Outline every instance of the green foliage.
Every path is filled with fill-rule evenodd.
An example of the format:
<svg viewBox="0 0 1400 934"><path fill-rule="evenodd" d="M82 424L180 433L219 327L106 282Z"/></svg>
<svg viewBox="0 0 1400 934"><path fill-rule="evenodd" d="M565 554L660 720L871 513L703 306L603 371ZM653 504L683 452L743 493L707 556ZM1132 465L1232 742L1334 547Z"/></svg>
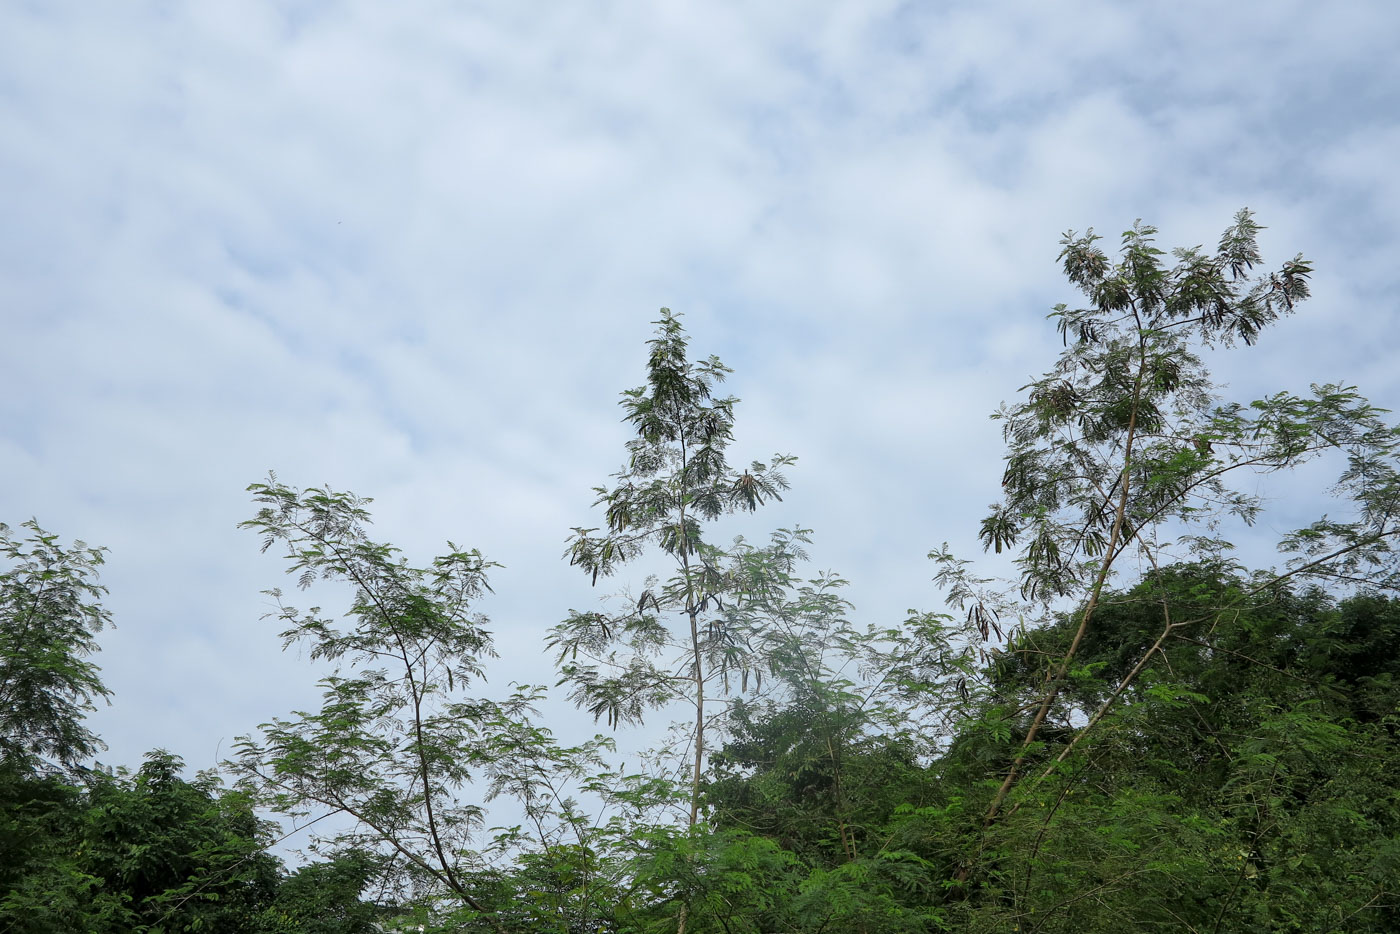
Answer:
<svg viewBox="0 0 1400 934"><path fill-rule="evenodd" d="M1080 649L1078 672L1027 753L1028 780L1014 787L998 820L984 826L984 814L1033 715L1046 667L1072 636L1078 617L1071 612L1023 632L1005 653L992 652L973 707L942 752L914 756L880 733L846 746L839 764L844 803L833 794L838 764L820 743L821 708L809 698L739 706L732 741L716 757L707 795L719 829L762 836L791 856L769 930L1167 931L1387 931L1395 925L1400 906L1392 881L1400 844L1400 801L1392 778L1400 764L1400 689L1395 688L1396 655L1358 654L1354 636L1381 647L1395 639L1400 602L1368 594L1337 603L1321 591L1294 591L1274 581L1267 589L1215 566L1171 566L1128 591L1103 593L1095 633ZM1093 733L1076 744L1072 724L1092 714L1166 618L1199 620L1175 632ZM845 819L857 852L847 854L835 828Z"/></svg>
<svg viewBox="0 0 1400 934"><path fill-rule="evenodd" d="M740 832L715 832L695 827L688 832L677 831L657 841L654 836L648 858L641 862L637 882L650 896L649 901L662 911L649 911L655 920L640 926L640 930L661 932L673 929L674 921L666 906L672 902L687 906L687 930L701 934L728 932L754 934L781 928L789 893L794 885L791 857L770 841Z"/></svg>
<svg viewBox="0 0 1400 934"><path fill-rule="evenodd" d="M288 570L304 588L319 580L350 584L354 595L344 619L286 606L275 589L285 645L306 645L311 657L336 663L334 673L322 679L322 709L263 724L261 736L240 738L233 767L242 785L264 805L295 818L338 814L354 823L332 837L335 848L374 855L376 883L428 926L454 918L483 918L492 930L504 930L500 904L491 904L493 876L479 847L487 801L505 793L523 806L537 834L532 844L548 852L561 824L577 818L561 784L588 775L607 744L599 739L566 748L530 720L542 689L521 685L505 701L469 697L463 692L482 672L483 659L494 653L485 620L469 607L487 589L486 572L492 565L477 552L455 547L426 567L411 567L392 547L369 539L367 499L322 489L297 490L272 480L249 488L264 508L243 526L262 532L265 549L280 541L287 548Z"/></svg>
<svg viewBox="0 0 1400 934"><path fill-rule="evenodd" d="M900 630L858 629L844 617L845 602L831 603L828 577L795 588L794 597L765 607L769 623L764 636L775 688L759 698L734 702L726 722L728 741L714 757L704 799L716 821L772 837L812 866L833 867L878 850L883 824L897 807L911 802L923 804L927 785L920 763L933 749L924 731L959 713L972 698L965 687L974 656L947 645L941 618L915 616Z"/></svg>
<svg viewBox="0 0 1400 934"><path fill-rule="evenodd" d="M1066 275L1090 301L1086 308L1058 305L1053 315L1066 346L1050 373L1023 388L1026 399L998 411L1008 446L1002 498L982 524L982 542L995 552L1019 546L1020 596L1028 608L995 591L945 550L933 553L950 600L982 620L1013 612L1028 615L1065 597L1081 605L1070 637L1048 660L1019 748L984 817L989 824L998 817L1064 690L1078 691L1095 673L1076 662L1083 641L1091 636L1104 587L1124 556L1135 555L1149 568L1172 563L1173 549L1160 540L1170 522L1186 532L1180 542L1189 555L1216 561L1231 546L1218 535L1218 524L1227 517L1252 524L1261 506L1257 494L1230 485L1237 476L1288 470L1327 451L1342 451L1349 462L1336 489L1354 502L1354 521L1323 520L1284 539L1282 548L1303 553L1283 575L1355 582L1361 574L1378 587L1397 582L1391 544L1400 510L1400 478L1393 464L1397 434L1352 387L1314 385L1308 397L1282 392L1250 404L1220 403L1198 350L1219 344L1254 343L1264 329L1306 297L1311 266L1298 256L1271 274L1252 279L1247 275L1260 260L1252 215L1241 210L1211 256L1197 248L1175 250L1171 265L1153 242L1154 228L1139 223L1123 234L1119 261L1110 262L1093 233L1065 235L1060 256ZM1102 702L1078 733L1095 730L1163 644L1188 622L1168 617L1116 685L1100 692Z"/></svg>
<svg viewBox="0 0 1400 934"><path fill-rule="evenodd" d="M1067 351L1020 405L1002 408L1008 444L1004 499L982 526L988 549L1019 548L1020 601L998 590L945 550L935 554L952 601L967 613L967 635L993 645L980 672L948 647L940 622L904 630L904 645L926 641L924 684L893 660L920 657L891 636L888 669L908 691L883 698L883 708L942 727L943 743L909 744L860 698L881 675L843 682L828 671L767 703L739 704L707 790L719 825L761 834L794 855L801 894L829 891L824 912L790 915L791 930L834 930L850 919L851 930L1081 931L1153 928L1168 930L1386 930L1393 916L1397 799L1373 783L1396 766L1396 696L1382 654L1391 648L1390 602L1374 595L1336 606L1324 592L1291 590L1290 579L1393 585L1394 432L1353 389L1324 385L1305 397L1282 393L1246 406L1218 402L1197 347L1256 341L1263 329L1305 297L1309 266L1299 258L1253 282L1244 275L1258 262L1253 219L1241 212L1213 255L1182 249L1169 266L1142 224L1124 235L1121 260L1111 263L1089 235L1064 239L1064 270L1090 299L1090 308L1056 310ZM1348 459L1337 491L1354 503L1353 521L1323 520L1281 542L1300 556L1283 572L1244 577L1223 557L1229 547L1216 530L1226 518L1253 522L1261 503L1235 476L1290 469L1331 449ZM1126 555L1141 556L1142 584L1116 593L1107 584ZM1159 540L1172 525L1186 532L1177 549ZM1355 621L1363 606L1376 623ZM1054 613L1067 597L1077 609Z"/></svg>
<svg viewBox="0 0 1400 934"><path fill-rule="evenodd" d="M315 864L284 880L278 860L267 852L268 832L244 795L223 790L206 774L190 782L179 777L180 759L156 751L136 773L85 772L83 785L71 785L58 776L4 775L0 788L0 929L17 934L65 934L76 930L96 934L224 932L235 934L368 934L379 909L358 899L364 879L350 863ZM330 879L345 879L339 886L324 885ZM319 879L314 893L304 883Z"/></svg>
<svg viewBox="0 0 1400 934"><path fill-rule="evenodd" d="M1191 620L1161 646L1110 715L1065 757L1066 735L1034 752L1035 764L1053 764L1013 791L1006 814L987 833L968 897L958 904L976 930L1016 924L1045 931L1153 926L1169 930L1384 931L1394 925L1400 904L1391 881L1400 835L1400 801L1392 781L1400 756L1394 711L1400 708L1400 692L1392 688L1397 658L1368 658L1366 674L1348 670L1356 655L1343 648L1337 634L1365 631L1382 644L1395 637L1397 601L1368 594L1337 603L1320 591L1296 592L1275 581L1267 588L1214 567L1169 567L1126 592L1106 594L1095 622L1099 637L1085 640L1078 659L1107 673L1095 690L1065 691L1051 719L1057 723L1087 716L1118 680L1114 669L1137 650L1123 647L1152 640L1166 618ZM1015 648L992 666L1000 691L1036 692L1041 673L1022 665ZM1021 644L1061 645L1076 621L1071 615L1026 634ZM1374 714L1379 707L1390 710L1389 723Z"/></svg>
<svg viewBox="0 0 1400 934"><path fill-rule="evenodd" d="M394 914L373 903L362 899L361 895L380 874L379 857L360 851L347 851L335 855L332 859L305 865L281 880L272 903L265 911L270 930L290 934L375 934L386 917Z"/></svg>
<svg viewBox="0 0 1400 934"><path fill-rule="evenodd" d="M1261 506L1256 495L1227 485L1230 475L1287 470L1326 450L1344 450L1351 462L1341 484L1365 508L1359 522L1315 528L1305 547L1347 536L1353 561L1382 560L1395 498L1395 474L1389 458L1396 436L1373 408L1350 387L1314 386L1306 397L1283 392L1249 404L1221 403L1197 350L1218 344L1255 343L1264 329L1306 297L1311 266L1298 256L1270 274L1252 280L1246 275L1260 260L1255 240L1259 226L1242 210L1211 256L1197 248L1176 250L1170 267L1152 239L1156 229L1139 223L1123 234L1120 261L1111 263L1092 234L1066 234L1060 258L1067 276L1091 301L1087 308L1059 305L1052 316L1068 346L1048 374L1022 388L1026 399L998 411L1008 444L1003 500L983 522L982 541L996 551L1020 545L1021 590L1028 599L1084 594L1119 556L1142 545L1159 550L1152 533L1170 519L1206 527L1227 515L1251 522ZM1335 555L1308 569L1313 575L1344 571Z"/></svg>
<svg viewBox="0 0 1400 934"><path fill-rule="evenodd" d="M479 804L460 801L455 795L473 776L481 733L506 713L488 702L461 699L456 691L481 673L480 658L490 651L490 635L468 605L485 590L488 564L478 553L455 548L426 568L410 567L392 547L369 540L367 502L351 494L313 488L302 492L271 479L249 488L263 508L245 526L262 533L264 551L279 541L286 546L289 568L304 589L319 579L351 584L354 595L345 621L284 605L279 590L268 591L278 601L285 645L305 644L311 656L339 663L335 673L323 679L322 710L262 725L261 738L241 738L233 766L243 785L262 803L295 818L316 812L346 814L355 821L355 829L337 837L337 845L385 854L384 867L397 894L452 892L470 904L473 900L462 879L462 862L482 813ZM531 698L519 695L516 708L527 706Z"/></svg>
<svg viewBox="0 0 1400 934"><path fill-rule="evenodd" d="M494 651L486 620L472 611L493 564L457 546L422 567L368 536L368 499L269 481L249 487L261 508L247 526L281 548L300 587L339 585L350 591L344 614L291 608L274 589L283 639L327 666L320 709L276 719L237 744L234 792L206 774L185 781L175 756L154 752L137 772L93 773L78 766L99 744L80 718L105 691L89 658L106 617L95 575L102 550L62 545L31 522L24 542L0 525L0 752L0 932L363 934L378 930L512 934L871 934L875 932L1394 932L1400 921L1400 600L1393 542L1400 505L1396 431L1350 386L1319 386L1243 404L1218 399L1202 350L1257 340L1306 296L1311 266L1299 257L1258 278L1257 223L1242 211L1214 249L1157 250L1150 226L1134 225L1111 261L1092 232L1064 237L1060 262L1088 304L1054 311L1065 349L1052 369L1000 412L1008 446L1002 498L981 526L987 549L1015 551L1020 580L1003 587L942 549L938 577L966 620L912 611L902 625L858 625L838 574L804 574L808 530L778 530L763 544L710 542L715 519L764 504L786 489L786 455L739 470L728 464L736 400L714 395L728 371L715 357L692 363L680 321L663 308L644 385L623 394L629 462L597 496L607 526L574 529L567 555L595 581L650 553L670 566L615 613L571 611L549 639L571 701L615 727L679 703L695 713L677 734L690 756L679 781L668 751L640 771L612 762L614 745L601 735L566 746L534 719L545 689L519 685L505 700L470 696ZM1284 570L1249 573L1231 561L1221 526L1260 515L1254 475L1287 470L1331 450L1347 461L1335 490L1350 507L1283 537ZM300 819L336 816L339 828L312 842L333 858L284 873L255 806ZM507 798L505 825L491 826L487 806ZM1117 584L1135 556L1134 582Z"/></svg>
<svg viewBox="0 0 1400 934"><path fill-rule="evenodd" d="M567 548L570 561L598 580L654 547L673 560L675 571L665 582L649 580L645 591L619 615L575 611L553 631L549 645L557 651L561 677L575 703L615 726L622 722L640 723L648 711L682 701L695 711L689 742L693 757L690 825L697 823L701 774L706 751L706 697L717 683L727 692L733 678L743 686L761 676L745 631L730 610L754 587L774 586L801 556L801 533L780 534L766 552L738 542L728 551L706 542L702 523L741 510L753 511L788 487L781 471L794 458L775 455L768 464L755 461L744 471L730 467L726 453L732 438L736 398L715 398L713 389L730 372L714 356L696 364L687 359L687 343L679 319L663 308L656 337L649 342L647 385L624 392L621 404L637 436L627 443L628 466L614 476L614 486L597 488L596 505L606 508L607 529L576 528ZM673 630L666 617L679 618L681 632Z"/></svg>
<svg viewBox="0 0 1400 934"><path fill-rule="evenodd" d="M77 541L65 549L56 535L45 532L32 520L22 524L30 532L24 540L16 537L10 527L0 522L0 556L7 566L0 570L0 755L7 764L74 766L102 748L100 740L81 723L96 699L110 696L99 677L99 668L87 657L97 650L95 634L111 622L99 600L107 591L95 581L105 551Z"/></svg>
<svg viewBox="0 0 1400 934"><path fill-rule="evenodd" d="M629 466L614 476L614 488L596 487L597 505L605 506L608 529L602 536L596 528L576 528L568 549L569 559L594 577L607 576L654 544L686 566L693 557L702 564L707 551L699 522L742 510L753 511L788 487L779 469L794 461L790 456L775 456L768 465L756 461L744 472L729 467L726 454L733 433L735 397L714 398L714 389L731 371L714 356L695 364L687 359L687 341L678 317L663 308L656 337L649 342L648 385L623 392L624 419L636 429L637 436L627 443ZM680 578L681 592L670 597L710 593L703 585L714 581L714 570L701 567L694 578Z"/></svg>

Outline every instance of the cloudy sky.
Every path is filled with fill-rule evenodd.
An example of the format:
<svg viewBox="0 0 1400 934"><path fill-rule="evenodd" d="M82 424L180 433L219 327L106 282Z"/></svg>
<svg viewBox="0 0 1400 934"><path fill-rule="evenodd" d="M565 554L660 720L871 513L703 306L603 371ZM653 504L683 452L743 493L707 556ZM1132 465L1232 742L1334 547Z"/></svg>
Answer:
<svg viewBox="0 0 1400 934"><path fill-rule="evenodd" d="M599 594L559 558L569 527L596 523L591 493L624 459L616 393L641 381L644 345L660 305L682 312L697 354L716 354L735 369L740 459L795 453L792 493L745 530L801 524L815 529L814 568L844 572L863 620L886 623L939 603L925 553L945 540L971 556L977 519L998 491L1000 440L987 414L1051 362L1060 344L1044 314L1073 295L1056 269L1057 239L1068 227L1116 234L1140 217L1160 226L1163 246L1212 244L1239 206L1257 210L1269 263L1302 252L1317 263L1313 300L1258 345L1217 361L1235 396L1353 381L1378 404L1399 408L1400 6L1376 2L728 2L575 3L10 0L0 11L0 516L111 548L104 578L118 629L103 634L100 661L115 701L92 719L119 764L164 745L201 768L228 754L233 737L315 698L314 673L295 653L282 656L261 590L284 583L279 562L236 524L254 511L244 488L273 470L293 485L327 484L374 497L378 534L425 562L450 538L503 563L486 602L501 648L488 690L550 678L540 640L570 607L592 607ZM1290 494L1270 524L1311 518Z"/></svg>

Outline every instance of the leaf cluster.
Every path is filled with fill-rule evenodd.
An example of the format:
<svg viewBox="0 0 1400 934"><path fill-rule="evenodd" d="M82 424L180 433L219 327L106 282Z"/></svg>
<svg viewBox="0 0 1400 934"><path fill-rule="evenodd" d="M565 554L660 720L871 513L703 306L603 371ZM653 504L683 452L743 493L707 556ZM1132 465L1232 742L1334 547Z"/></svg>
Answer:
<svg viewBox="0 0 1400 934"><path fill-rule="evenodd" d="M110 614L100 603L107 590L97 582L106 549L93 548L78 540L65 547L56 535L44 531L33 519L21 525L29 534L20 539L10 527L0 522L0 603L0 756L7 764L23 763L26 768L72 767L104 747L99 740L81 721L97 700L110 697L90 656L97 650L95 634L111 624Z"/></svg>

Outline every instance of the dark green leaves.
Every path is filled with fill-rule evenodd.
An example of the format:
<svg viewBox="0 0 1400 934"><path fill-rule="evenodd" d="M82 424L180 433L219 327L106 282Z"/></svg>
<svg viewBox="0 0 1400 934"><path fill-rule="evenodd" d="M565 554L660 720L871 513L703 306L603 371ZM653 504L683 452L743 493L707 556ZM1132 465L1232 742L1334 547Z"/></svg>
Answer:
<svg viewBox="0 0 1400 934"><path fill-rule="evenodd" d="M795 460L782 454L739 471L728 464L727 451L733 437L735 398L715 398L713 389L731 372L715 357L692 363L680 319L665 308L649 345L646 385L623 392L624 417L637 433L627 444L628 466L613 476L613 486L597 488L595 505L605 508L606 529L575 527L567 545L567 558L597 581L653 548L670 558L675 571L664 581L649 580L640 597L627 597L636 607L615 617L574 611L554 630L549 645L557 651L561 685L568 685L573 702L610 726L641 722L648 711L679 702L693 706L691 824L697 822L698 790L705 749L706 695L716 681L722 694L729 692L733 675L742 689L759 682L761 661L741 607L753 597L755 555L761 551L738 541L727 550L706 541L706 523L780 499L788 484L781 470Z"/></svg>
<svg viewBox="0 0 1400 934"><path fill-rule="evenodd" d="M1225 515L1252 521L1259 505L1252 494L1226 485L1231 474L1289 469L1329 449L1342 449L1369 467L1348 476L1380 478L1395 439L1376 411L1349 387L1315 386L1311 398L1282 393L1245 406L1219 404L1197 348L1239 339L1252 344L1261 330L1306 297L1310 265L1297 257L1273 273L1248 282L1245 275L1261 261L1254 237L1261 228L1242 210L1221 239L1218 253L1206 256L1199 248L1175 250L1173 264L1153 243L1154 228L1139 223L1123 235L1119 260L1111 263L1091 234L1065 236L1060 257L1067 277L1093 301L1089 308L1058 306L1053 316L1069 345L1051 371L1025 388L1026 400L999 412L1008 444L1003 499L982 523L983 546L998 552L1021 543L1022 591L1045 599L1064 596L1167 521L1212 522ZM1367 527L1378 536L1391 515L1375 479L1365 485L1376 516ZM1328 536L1344 535L1339 526L1329 526Z"/></svg>
<svg viewBox="0 0 1400 934"><path fill-rule="evenodd" d="M241 524L262 534L264 552L276 542L285 544L288 574L296 575L303 589L317 579L350 584L354 595L347 626L319 616L319 607L305 614L282 604L280 590L267 592L280 602L277 617L290 627L281 634L288 642L305 641L313 658L339 659L347 655L352 662L364 662L388 654L407 664L433 669L448 666L464 683L480 672L478 657L491 654L490 635L483 627L484 619L471 613L469 604L489 589L485 573L493 566L476 551L461 551L449 542L450 551L422 569L409 566L392 546L371 541L364 530L370 519L365 507L370 501L351 494L313 488L300 491L271 479L248 487L262 507L255 518Z"/></svg>
<svg viewBox="0 0 1400 934"><path fill-rule="evenodd" d="M99 677L99 668L87 658L98 649L93 635L110 623L110 616L100 603L107 590L96 582L105 549L91 548L79 540L66 547L32 520L22 524L30 532L26 538L17 539L9 526L0 523L0 658L0 757L32 767L47 764L74 766L103 747L98 738L83 726L82 719L97 699L110 696Z"/></svg>

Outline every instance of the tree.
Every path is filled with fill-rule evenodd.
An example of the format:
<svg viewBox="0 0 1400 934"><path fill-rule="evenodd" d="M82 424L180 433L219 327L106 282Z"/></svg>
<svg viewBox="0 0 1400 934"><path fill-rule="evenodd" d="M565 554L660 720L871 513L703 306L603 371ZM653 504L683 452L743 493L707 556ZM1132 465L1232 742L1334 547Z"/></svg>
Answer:
<svg viewBox="0 0 1400 934"><path fill-rule="evenodd" d="M80 784L63 775L4 776L0 783L0 929L17 934L168 932L216 931L243 934L371 934L383 909L359 898L367 876L366 860L352 853L309 865L289 877L269 851L270 825L258 819L246 795L224 789L210 773L182 779L179 758L157 750L134 772L82 771Z"/></svg>
<svg viewBox="0 0 1400 934"><path fill-rule="evenodd" d="M84 714L93 709L95 700L111 696L89 656L97 650L95 634L110 624L110 615L99 602L107 590L96 582L105 550L77 541L67 548L32 520L22 524L30 533L24 540L16 537L10 527L0 522L0 554L10 567L0 571L0 754L6 763L21 762L27 767L47 765L74 766L103 747L99 739L82 724Z"/></svg>
<svg viewBox="0 0 1400 934"><path fill-rule="evenodd" d="M1170 619L1181 622L1095 728L1047 774L1018 788L1012 805L973 843L981 847L976 878L951 905L950 922L958 930L1115 931L1129 929L1180 931L1280 930L1381 932L1395 928L1400 897L1393 883L1400 853L1400 805L1392 791L1400 757L1396 656L1366 652L1393 644L1400 619L1394 599L1369 594L1338 601L1319 588L1302 588L1215 562L1155 568L1131 588L1102 591L1094 626L1084 638L1048 733L1061 745L1074 734L1072 726L1095 713ZM1054 665L1078 629L1080 613L1074 610L1022 631L989 664L991 716L1039 700L1045 669ZM961 741L935 769L957 774L956 788L975 803L989 798L1012 743L969 723ZM911 823L895 833L950 834L951 823ZM1046 744L1038 755L1053 760L1056 745Z"/></svg>
<svg viewBox="0 0 1400 934"><path fill-rule="evenodd" d="M728 464L737 398L714 398L714 387L731 372L715 356L694 364L687 359L687 342L679 319L663 307L656 337L650 341L647 385L624 392L621 406L638 435L627 444L628 466L614 475L614 486L596 488L596 504L606 508L607 529L576 528L568 546L568 556L597 582L655 545L674 562L674 572L663 584L651 581L635 604L619 615L573 611L550 638L575 703L613 724L642 721L646 711L680 701L692 707L689 825L695 826L699 815L701 778L706 755L707 691L718 682L727 687L731 677L747 682L750 658L743 632L727 624L725 605L741 596L735 585L740 565L751 551L741 543L729 552L705 541L703 523L742 510L753 511L788 487L781 470L796 459L781 454L741 471ZM677 635L662 619L670 613L679 618L682 631ZM786 548L780 557L790 563L803 557L798 549Z"/></svg>
<svg viewBox="0 0 1400 934"><path fill-rule="evenodd" d="M519 731L539 694L524 687L502 702L464 696L462 690L482 674L483 659L493 653L485 618L471 612L471 603L487 589L488 560L449 543L450 551L425 567L410 566L391 546L371 541L366 532L368 499L318 488L300 491L272 479L249 488L263 508L243 526L262 533L264 550L279 542L286 546L290 572L304 588L318 579L351 584L355 594L345 620L284 605L280 591L272 590L286 645L304 643L311 657L337 663L335 672L321 680L324 700L321 710L263 724L260 738L241 737L232 767L261 803L292 816L340 814L354 821L353 829L335 835L337 847L381 854L384 886L399 898L426 906L428 920L460 909L500 931L497 906L488 905L469 882L479 865L472 838L482 823L488 790L482 788L479 800L464 799L475 779L505 781L495 767L510 751L519 759Z"/></svg>
<svg viewBox="0 0 1400 934"><path fill-rule="evenodd" d="M650 581L634 606L617 615L575 611L554 630L550 643L557 651L562 683L570 684L573 701L614 726L622 722L641 723L647 710L684 702L694 712L689 737L691 757L688 826L697 826L708 729L707 694L717 686L728 692L732 677L746 685L753 666L745 635L725 613L727 602L741 598L735 580L750 549L740 541L728 552L705 540L703 523L740 511L753 511L788 487L782 469L795 459L781 454L741 471L730 466L726 454L733 437L735 397L714 397L715 386L731 372L714 355L696 364L687 359L687 342L679 319L664 307L649 349L647 384L624 392L621 404L637 436L627 443L628 465L614 476L614 486L596 488L596 505L605 506L607 529L576 527L567 547L571 563L580 567L596 582L655 546L673 562L674 572L663 582ZM682 901L677 930L685 931L688 907ZM669 615L681 622L678 634L662 619ZM801 555L791 552L776 557L792 562Z"/></svg>
<svg viewBox="0 0 1400 934"><path fill-rule="evenodd" d="M1286 470L1330 450L1343 451L1349 461L1338 487L1358 505L1354 522L1322 521L1285 539L1282 546L1303 553L1282 576L1396 582L1391 544L1400 510L1400 481L1392 463L1397 435L1352 387L1316 384L1308 396L1282 392L1250 404L1220 403L1198 349L1256 342L1265 329L1307 297L1311 265L1299 255L1265 276L1249 278L1260 259L1253 216L1243 209L1223 235L1213 255L1196 248L1175 250L1171 266L1153 243L1154 228L1139 223L1123 234L1119 261L1110 261L1093 233L1065 235L1060 256L1066 276L1089 299L1086 307L1057 306L1052 316L1067 347L1049 373L1025 387L1026 399L998 411L1008 445L1002 499L982 523L981 537L988 550L1018 549L1021 599L1041 606L1065 598L1080 602L1075 631L1055 664L1048 667L1021 744L983 818L988 825L997 819L1059 697L1081 645L1092 630L1104 588L1123 559L1135 554L1151 567L1169 562L1173 552L1160 538L1175 524L1187 553L1206 556L1229 548L1216 530L1223 518L1252 522L1261 507L1258 496L1229 485L1233 476ZM934 553L951 600L981 622L1017 608L1014 601L994 595L945 549ZM1077 735L1093 730L1177 625L1169 618L1160 633ZM1062 762L1078 740L1071 740L1059 753Z"/></svg>
<svg viewBox="0 0 1400 934"><path fill-rule="evenodd" d="M270 904L278 877L278 861L264 851L264 829L240 795L220 795L207 775L191 783L179 778L180 760L168 754L157 752L135 774L87 772L82 785L71 785L56 774L5 783L0 819L6 824L4 838L17 844L2 855L5 897L0 898L0 925L13 932L87 931L96 933L138 930L190 931L205 925L214 930L262 932L262 911Z"/></svg>
<svg viewBox="0 0 1400 934"><path fill-rule="evenodd" d="M790 581L767 565L765 553L756 550L748 565L766 586L747 586L732 612L744 619L750 640L772 686L757 696L738 697L730 706L723 747L713 756L703 792L709 821L722 834L758 836L788 854L791 862L770 894L773 903L760 930L820 931L829 934L938 930L945 911L938 903L940 866L890 830L898 814L943 803L937 779L926 767L949 723L962 721L973 698L966 683L975 676L978 656L973 646L953 646L945 615L914 613L899 627L856 626L847 616L852 607L840 594L845 581L828 572L806 582Z"/></svg>
<svg viewBox="0 0 1400 934"><path fill-rule="evenodd" d="M380 860L372 854L358 851L337 852L331 859L307 864L281 879L272 905L268 907L269 927L280 934L284 931L288 934L376 934L384 929L380 924L387 917L391 917L398 912L363 899L362 894L380 873Z"/></svg>

